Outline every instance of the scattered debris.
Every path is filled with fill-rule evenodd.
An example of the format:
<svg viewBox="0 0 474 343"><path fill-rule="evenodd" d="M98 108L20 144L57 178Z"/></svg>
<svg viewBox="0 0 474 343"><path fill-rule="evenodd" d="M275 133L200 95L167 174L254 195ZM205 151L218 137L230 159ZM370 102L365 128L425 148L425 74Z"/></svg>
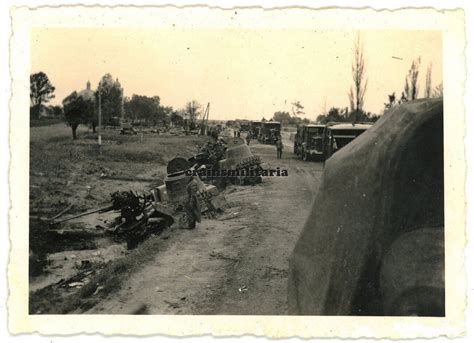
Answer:
<svg viewBox="0 0 474 343"><path fill-rule="evenodd" d="M232 219L236 218L240 216L240 212L234 212L226 216L224 216L218 219L221 221L229 220Z"/></svg>
<svg viewBox="0 0 474 343"><path fill-rule="evenodd" d="M69 205L64 209L60 212L51 218L50 220L54 220L54 219L58 218L63 215L73 207L73 205L71 204Z"/></svg>
<svg viewBox="0 0 474 343"><path fill-rule="evenodd" d="M248 290L247 286L243 285L245 286L239 287L238 291L241 293L247 292Z"/></svg>
<svg viewBox="0 0 474 343"><path fill-rule="evenodd" d="M105 288L102 286L98 286L94 292L93 295L96 295L103 289Z"/></svg>

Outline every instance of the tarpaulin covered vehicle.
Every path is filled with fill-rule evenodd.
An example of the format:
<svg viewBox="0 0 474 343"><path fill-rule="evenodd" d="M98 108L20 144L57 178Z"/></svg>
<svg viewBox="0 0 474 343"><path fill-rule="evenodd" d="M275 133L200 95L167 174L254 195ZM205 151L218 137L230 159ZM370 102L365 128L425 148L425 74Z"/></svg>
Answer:
<svg viewBox="0 0 474 343"><path fill-rule="evenodd" d="M444 257L443 99L424 99L410 102L396 107L385 114L369 129L327 160L322 182L313 204L312 209L290 259L288 298L290 314L327 315L394 315L445 316Z"/></svg>
<svg viewBox="0 0 474 343"><path fill-rule="evenodd" d="M333 154L342 148L363 133L372 126L372 123L336 123L332 124L326 125L324 132L324 149L324 159L328 159Z"/></svg>

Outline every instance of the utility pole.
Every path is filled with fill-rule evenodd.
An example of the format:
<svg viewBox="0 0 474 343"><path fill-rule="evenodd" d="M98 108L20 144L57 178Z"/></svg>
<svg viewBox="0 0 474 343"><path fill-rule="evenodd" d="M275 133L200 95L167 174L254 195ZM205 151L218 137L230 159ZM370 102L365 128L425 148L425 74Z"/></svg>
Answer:
<svg viewBox="0 0 474 343"><path fill-rule="evenodd" d="M102 124L101 111L101 82L99 83L98 96L98 145L101 146L101 128Z"/></svg>
<svg viewBox="0 0 474 343"><path fill-rule="evenodd" d="M203 115L201 124L200 133L201 135L205 135L207 133L208 127L208 122L210 106L210 103L208 102L207 106Z"/></svg>
<svg viewBox="0 0 474 343"><path fill-rule="evenodd" d="M124 103L124 90L122 86L121 91L121 122L122 128L125 121Z"/></svg>

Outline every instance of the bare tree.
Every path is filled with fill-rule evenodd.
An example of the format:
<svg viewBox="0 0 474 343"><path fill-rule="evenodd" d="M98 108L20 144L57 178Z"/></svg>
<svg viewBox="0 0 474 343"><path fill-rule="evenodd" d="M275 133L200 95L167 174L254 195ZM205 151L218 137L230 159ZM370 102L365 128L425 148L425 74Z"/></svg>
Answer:
<svg viewBox="0 0 474 343"><path fill-rule="evenodd" d="M351 112L362 113L363 109L365 93L366 93L368 79L365 77L366 69L364 53L362 44L359 33L357 37L354 47L354 60L352 66L352 74L353 84L351 87L349 94L350 106Z"/></svg>
<svg viewBox="0 0 474 343"><path fill-rule="evenodd" d="M432 94L431 83L432 66L431 62L428 67L427 67L425 83L425 98L430 98Z"/></svg>
<svg viewBox="0 0 474 343"><path fill-rule="evenodd" d="M408 100L414 100L417 98L419 89L418 86L419 67L421 62L421 58L420 57L417 59L412 61L412 63L407 75L405 79L405 86L404 88L405 94Z"/></svg>

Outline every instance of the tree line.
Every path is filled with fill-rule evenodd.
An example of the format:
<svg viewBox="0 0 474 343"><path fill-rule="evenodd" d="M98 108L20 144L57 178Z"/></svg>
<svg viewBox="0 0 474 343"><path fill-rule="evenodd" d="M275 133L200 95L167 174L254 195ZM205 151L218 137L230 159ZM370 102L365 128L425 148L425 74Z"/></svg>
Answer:
<svg viewBox="0 0 474 343"><path fill-rule="evenodd" d="M118 79L114 79L110 73L105 74L97 85L96 90L91 90L89 81L86 89L79 91L74 91L62 100L62 106L45 106L55 97L54 93L55 89L48 77L43 71L30 75L30 117L33 121L43 116L54 117L63 117L66 123L71 127L73 139L77 138L77 129L79 125L88 125L95 133L99 122L99 101L100 103L101 119L102 125L111 126L119 126L123 120L136 125L153 126L186 126L190 129L196 128L202 107L198 101L194 100L188 101L182 109L174 109L170 106L163 106L159 96L148 96L134 94L130 97L124 97L123 89Z"/></svg>
<svg viewBox="0 0 474 343"><path fill-rule="evenodd" d="M183 108L175 109L170 106L162 106L160 96L147 96L134 94L130 97L124 97L122 87L118 79L114 79L111 74L107 73L101 79L95 91L89 89L79 92L75 91L62 100L62 106L45 106L54 96L55 87L51 83L45 73L39 72L30 76L30 113L31 119L37 119L43 114L54 116L63 116L66 122L72 128L73 138L76 138L76 130L79 125L89 125L94 132L98 124L98 103L100 94L102 124L117 126L122 119L134 123L147 126L151 125L168 126L172 125L183 126L192 130L198 126L197 122L201 114L202 106L197 100L188 101ZM367 68L362 39L358 35L354 44L354 54L351 73L352 83L348 92L349 106L344 108L332 107L316 117L316 122L325 123L332 121L351 122L374 122L380 117L376 114L365 111L364 102L368 86ZM388 102L384 103L384 111L405 102L417 99L420 93L419 76L421 58L417 58L412 62L404 80L404 87L397 99L396 92L388 95ZM292 103L291 112L285 111L278 111L273 114L273 120L288 124L310 123L307 118L302 118L305 114L304 107L298 100ZM442 83L433 88L431 76L432 65L428 64L426 71L424 93L425 98L444 96Z"/></svg>
<svg viewBox="0 0 474 343"><path fill-rule="evenodd" d="M287 111L278 111L274 113L272 120L280 122L285 125L291 125L308 124L310 121L306 118L300 117L305 114L304 110L304 106L298 101L296 101L291 104L292 105L291 109L292 115Z"/></svg>
<svg viewBox="0 0 474 343"><path fill-rule="evenodd" d="M362 41L359 34L354 42L354 54L352 66L352 84L348 92L349 102L349 108L341 108L333 107L316 117L316 122L325 123L332 121L351 122L374 122L381 116L374 113L364 111L364 101L368 85L368 81L366 63ZM388 95L388 102L384 104L383 112L384 112L395 106L399 105L405 102L417 99L420 94L419 76L420 72L421 57L416 58L418 59L413 60L407 73L404 79L404 87L397 99L396 92ZM432 71L432 63L427 66L425 77L424 98L443 97L443 86L441 83L433 88L431 75Z"/></svg>
<svg viewBox="0 0 474 343"><path fill-rule="evenodd" d="M387 110L397 105L399 105L405 102L417 99L420 94L419 75L421 61L421 57L416 58L418 59L413 60L409 69L405 77L405 81L403 90L400 94L399 98L397 100L396 91L388 95L388 102L384 104L384 110ZM428 98L443 97L443 84L441 83L434 87L432 85L432 80L431 76L432 72L432 65L431 63L427 66L425 78L424 98Z"/></svg>

